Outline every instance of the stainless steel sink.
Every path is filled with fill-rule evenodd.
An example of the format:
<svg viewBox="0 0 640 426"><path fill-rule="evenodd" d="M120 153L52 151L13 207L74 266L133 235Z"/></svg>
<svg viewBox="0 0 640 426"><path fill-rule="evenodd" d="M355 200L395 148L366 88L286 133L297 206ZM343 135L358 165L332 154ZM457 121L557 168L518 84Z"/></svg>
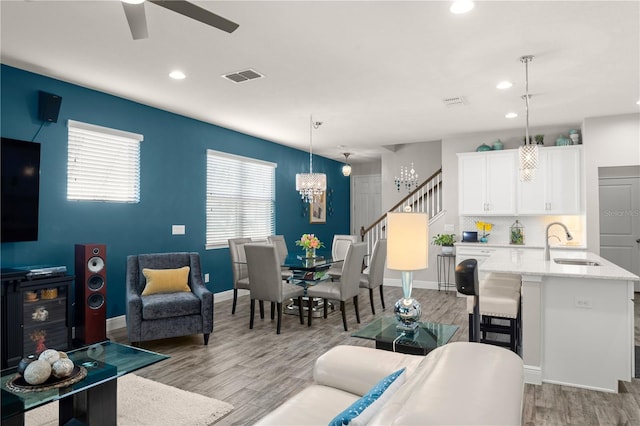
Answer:
<svg viewBox="0 0 640 426"><path fill-rule="evenodd" d="M562 258L554 258L554 262L558 264L568 265L589 266L599 266L601 265L597 262L584 259Z"/></svg>

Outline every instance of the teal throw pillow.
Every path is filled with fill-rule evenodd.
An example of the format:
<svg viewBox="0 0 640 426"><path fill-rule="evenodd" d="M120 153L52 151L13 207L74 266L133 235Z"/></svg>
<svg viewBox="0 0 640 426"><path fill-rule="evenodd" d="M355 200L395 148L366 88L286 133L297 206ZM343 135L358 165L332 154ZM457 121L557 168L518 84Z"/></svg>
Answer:
<svg viewBox="0 0 640 426"><path fill-rule="evenodd" d="M402 368L379 381L370 391L352 404L330 421L329 426L337 426L348 425L353 422L354 423L366 424L373 416L379 407L381 407L404 382L405 374L404 376L405 368ZM364 415L367 419L363 419Z"/></svg>

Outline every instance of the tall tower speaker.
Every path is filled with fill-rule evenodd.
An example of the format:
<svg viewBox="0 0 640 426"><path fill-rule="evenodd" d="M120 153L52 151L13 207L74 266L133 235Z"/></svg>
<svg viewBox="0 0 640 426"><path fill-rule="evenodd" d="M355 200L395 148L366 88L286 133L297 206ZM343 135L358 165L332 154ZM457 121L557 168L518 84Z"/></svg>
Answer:
<svg viewBox="0 0 640 426"><path fill-rule="evenodd" d="M106 246L102 244L75 244L75 251L75 339L84 344L90 344L106 340Z"/></svg>

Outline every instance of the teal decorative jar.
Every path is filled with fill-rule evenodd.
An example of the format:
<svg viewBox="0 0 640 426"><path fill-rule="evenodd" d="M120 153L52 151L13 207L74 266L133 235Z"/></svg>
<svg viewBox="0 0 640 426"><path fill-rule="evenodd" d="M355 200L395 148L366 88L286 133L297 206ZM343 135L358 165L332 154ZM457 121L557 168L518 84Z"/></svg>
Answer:
<svg viewBox="0 0 640 426"><path fill-rule="evenodd" d="M493 150L502 150L504 149L504 145L502 141L499 139L493 143Z"/></svg>
<svg viewBox="0 0 640 426"><path fill-rule="evenodd" d="M481 144L483 145L478 146L476 150L476 152L480 152L491 151L492 149L489 145L485 144Z"/></svg>
<svg viewBox="0 0 640 426"><path fill-rule="evenodd" d="M572 143L571 139L568 139L570 138L564 136L560 136L560 137L556 139L555 144L557 146L562 146L571 145Z"/></svg>

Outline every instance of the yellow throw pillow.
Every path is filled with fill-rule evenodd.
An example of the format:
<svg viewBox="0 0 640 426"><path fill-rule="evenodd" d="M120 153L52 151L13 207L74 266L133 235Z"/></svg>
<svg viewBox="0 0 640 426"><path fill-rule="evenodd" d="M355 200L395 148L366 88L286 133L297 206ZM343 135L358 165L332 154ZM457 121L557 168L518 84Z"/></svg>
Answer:
<svg viewBox="0 0 640 426"><path fill-rule="evenodd" d="M161 293L184 292L191 292L190 287L188 285L188 277L190 270L190 266L183 266L185 267L174 269L153 269L143 268L143 274L147 280L146 285L141 295L148 295Z"/></svg>

